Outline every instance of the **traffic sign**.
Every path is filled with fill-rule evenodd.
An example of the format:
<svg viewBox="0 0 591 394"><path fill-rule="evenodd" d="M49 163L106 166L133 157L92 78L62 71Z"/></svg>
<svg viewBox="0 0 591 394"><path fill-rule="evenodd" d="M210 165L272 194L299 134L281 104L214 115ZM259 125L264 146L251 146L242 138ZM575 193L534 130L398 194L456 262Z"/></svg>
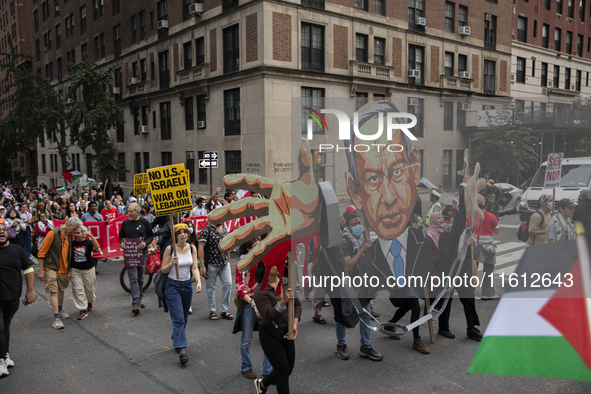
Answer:
<svg viewBox="0 0 591 394"><path fill-rule="evenodd" d="M205 153L204 151L203 158L206 159L217 159L218 157L218 152L216 151L206 151ZM218 165L214 166L217 167L217 166Z"/></svg>
<svg viewBox="0 0 591 394"><path fill-rule="evenodd" d="M200 159L199 162L199 168L218 168L218 160L216 159Z"/></svg>

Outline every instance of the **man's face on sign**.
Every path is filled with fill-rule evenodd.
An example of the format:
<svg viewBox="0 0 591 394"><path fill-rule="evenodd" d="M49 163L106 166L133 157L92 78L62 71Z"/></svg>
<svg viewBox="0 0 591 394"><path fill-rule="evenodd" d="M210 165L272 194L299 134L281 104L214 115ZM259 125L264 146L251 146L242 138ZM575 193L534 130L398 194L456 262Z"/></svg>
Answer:
<svg viewBox="0 0 591 394"><path fill-rule="evenodd" d="M359 183L358 188L350 176L348 180L348 190L357 208L362 209L371 227L382 239L394 239L404 231L409 220L414 204L416 192L416 186L420 180L420 168L418 151L414 150L411 156L413 163L409 163L403 136L401 131L394 131L392 141L388 141L385 131L377 141L360 141L355 137L355 144L363 143L369 145L371 149L367 152L358 152L354 155ZM360 129L361 133L373 135L378 128L378 116L364 123ZM404 150L398 153L388 152L387 146L395 144L404 146ZM378 152L372 144L383 144ZM400 150L400 146L392 146L392 150L396 151Z"/></svg>

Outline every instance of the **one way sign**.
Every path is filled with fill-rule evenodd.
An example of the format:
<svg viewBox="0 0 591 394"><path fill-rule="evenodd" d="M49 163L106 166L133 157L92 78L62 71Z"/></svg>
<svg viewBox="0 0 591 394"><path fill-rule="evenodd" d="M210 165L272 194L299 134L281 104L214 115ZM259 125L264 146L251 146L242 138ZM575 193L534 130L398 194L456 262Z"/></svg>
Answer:
<svg viewBox="0 0 591 394"><path fill-rule="evenodd" d="M199 162L199 168L218 168L218 160L216 159L200 159Z"/></svg>
<svg viewBox="0 0 591 394"><path fill-rule="evenodd" d="M218 152L216 151L206 151L205 153L204 151L203 157L206 159L217 159L218 157ZM217 168L217 165L216 166Z"/></svg>

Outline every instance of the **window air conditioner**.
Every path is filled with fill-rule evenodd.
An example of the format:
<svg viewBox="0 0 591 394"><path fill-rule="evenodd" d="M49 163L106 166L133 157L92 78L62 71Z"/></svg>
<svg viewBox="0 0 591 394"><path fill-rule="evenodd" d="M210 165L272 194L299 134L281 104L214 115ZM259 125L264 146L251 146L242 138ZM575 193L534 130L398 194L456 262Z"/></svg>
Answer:
<svg viewBox="0 0 591 394"><path fill-rule="evenodd" d="M415 98L408 98L407 105L410 106L418 106L419 104L419 99Z"/></svg>
<svg viewBox="0 0 591 394"><path fill-rule="evenodd" d="M425 26L426 24L426 19L423 17L416 17L415 22L415 24L421 26Z"/></svg>
<svg viewBox="0 0 591 394"><path fill-rule="evenodd" d="M470 78L470 73L467 71L460 71L458 74L459 77L462 78Z"/></svg>
<svg viewBox="0 0 591 394"><path fill-rule="evenodd" d="M204 121L198 121L198 129L205 129L206 127L206 122Z"/></svg>
<svg viewBox="0 0 591 394"><path fill-rule="evenodd" d="M159 21L158 22L158 29L168 28L168 20L161 20Z"/></svg>
<svg viewBox="0 0 591 394"><path fill-rule="evenodd" d="M463 35L470 35L470 27L468 26L460 26L458 29L458 34Z"/></svg>
<svg viewBox="0 0 591 394"><path fill-rule="evenodd" d="M146 125L141 125L143 126L139 126L138 129L140 134L148 134L148 126Z"/></svg>
<svg viewBox="0 0 591 394"><path fill-rule="evenodd" d="M408 77L420 77L421 75L421 74L419 69L413 69L408 71Z"/></svg>

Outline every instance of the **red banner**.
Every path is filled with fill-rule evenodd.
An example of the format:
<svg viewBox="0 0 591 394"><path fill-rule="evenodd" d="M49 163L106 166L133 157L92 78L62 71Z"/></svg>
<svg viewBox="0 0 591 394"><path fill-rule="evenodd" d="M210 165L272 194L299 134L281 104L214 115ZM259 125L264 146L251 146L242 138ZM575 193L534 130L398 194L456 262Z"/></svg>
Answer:
<svg viewBox="0 0 591 394"><path fill-rule="evenodd" d="M256 219L256 217L253 216L231 220L224 223L224 225L227 229L229 233L230 233ZM192 221L193 225L197 232L197 236L198 238L200 233L202 229L206 227L208 223L207 220L207 215L203 215L201 216L197 216L190 218L184 219L181 221Z"/></svg>
<svg viewBox="0 0 591 394"><path fill-rule="evenodd" d="M119 233L122 222L129 217L126 215L113 220L108 224L105 222L85 222L83 223L98 241L99 245L99 249L93 253L93 258L98 259L108 259L123 256L123 251L120 246L119 241ZM54 220L54 226L56 227L66 222L64 221Z"/></svg>

